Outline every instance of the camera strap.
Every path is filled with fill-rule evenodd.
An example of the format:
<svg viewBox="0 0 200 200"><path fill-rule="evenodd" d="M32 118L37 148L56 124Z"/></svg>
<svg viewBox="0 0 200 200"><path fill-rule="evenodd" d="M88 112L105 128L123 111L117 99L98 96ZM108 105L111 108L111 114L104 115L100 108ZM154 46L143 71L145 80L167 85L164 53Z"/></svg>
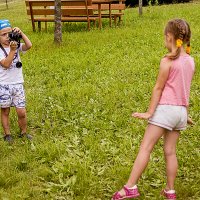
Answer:
<svg viewBox="0 0 200 200"><path fill-rule="evenodd" d="M7 58L8 55L6 51L2 45L0 43L0 47L4 53Z"/></svg>

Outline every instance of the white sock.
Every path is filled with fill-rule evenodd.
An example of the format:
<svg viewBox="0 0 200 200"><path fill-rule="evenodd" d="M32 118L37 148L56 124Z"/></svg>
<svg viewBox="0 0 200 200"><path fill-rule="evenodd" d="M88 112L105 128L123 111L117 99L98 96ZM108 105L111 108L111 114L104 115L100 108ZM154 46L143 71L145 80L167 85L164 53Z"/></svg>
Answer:
<svg viewBox="0 0 200 200"><path fill-rule="evenodd" d="M174 194L175 192L175 190L170 190L166 191L166 190L164 191L169 194Z"/></svg>
<svg viewBox="0 0 200 200"><path fill-rule="evenodd" d="M129 189L136 189L137 187L137 185L136 185L132 187L126 187Z"/></svg>

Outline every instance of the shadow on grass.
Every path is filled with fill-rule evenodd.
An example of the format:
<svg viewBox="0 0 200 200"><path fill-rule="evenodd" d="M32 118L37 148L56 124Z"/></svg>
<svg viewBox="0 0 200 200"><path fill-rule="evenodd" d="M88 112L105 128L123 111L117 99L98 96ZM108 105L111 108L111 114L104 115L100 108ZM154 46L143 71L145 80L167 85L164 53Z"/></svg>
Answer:
<svg viewBox="0 0 200 200"><path fill-rule="evenodd" d="M82 32L89 32L89 30L87 28L87 23L73 22L63 22L62 25L62 33L67 32L67 33ZM47 31L45 31L45 23L42 23L41 32L54 33L54 23L47 23ZM104 20L102 23L102 30L105 29L110 28L109 25L109 21L108 20ZM90 30L99 30L98 24L98 20L95 27L94 23L91 23L90 26ZM37 22L36 25L36 33L40 33L39 32L37 28ZM113 22L112 28L116 28Z"/></svg>

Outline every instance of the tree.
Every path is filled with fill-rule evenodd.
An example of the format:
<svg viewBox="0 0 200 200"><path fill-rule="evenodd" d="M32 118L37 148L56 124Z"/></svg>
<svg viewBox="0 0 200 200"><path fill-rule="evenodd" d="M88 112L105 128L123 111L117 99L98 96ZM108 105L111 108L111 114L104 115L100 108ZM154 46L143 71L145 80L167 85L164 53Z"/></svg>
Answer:
<svg viewBox="0 0 200 200"><path fill-rule="evenodd" d="M58 44L60 44L62 41L62 30L61 15L61 0L55 0L55 25L54 38L54 42Z"/></svg>
<svg viewBox="0 0 200 200"><path fill-rule="evenodd" d="M139 15L142 15L142 0L139 0Z"/></svg>
<svg viewBox="0 0 200 200"><path fill-rule="evenodd" d="M8 10L8 0L6 0L6 7Z"/></svg>

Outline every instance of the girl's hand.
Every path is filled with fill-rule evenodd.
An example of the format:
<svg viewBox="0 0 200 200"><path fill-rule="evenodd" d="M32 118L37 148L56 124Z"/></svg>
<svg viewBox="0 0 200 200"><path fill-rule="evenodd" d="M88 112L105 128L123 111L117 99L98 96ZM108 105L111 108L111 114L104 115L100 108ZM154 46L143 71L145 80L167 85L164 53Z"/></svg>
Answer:
<svg viewBox="0 0 200 200"><path fill-rule="evenodd" d="M145 119L145 120L149 119L152 115L151 114L147 112L143 113L136 113L138 112L134 113L133 112L132 117L133 117L141 119Z"/></svg>
<svg viewBox="0 0 200 200"><path fill-rule="evenodd" d="M190 125L194 125L194 124L193 120L189 117L187 119L187 123Z"/></svg>

